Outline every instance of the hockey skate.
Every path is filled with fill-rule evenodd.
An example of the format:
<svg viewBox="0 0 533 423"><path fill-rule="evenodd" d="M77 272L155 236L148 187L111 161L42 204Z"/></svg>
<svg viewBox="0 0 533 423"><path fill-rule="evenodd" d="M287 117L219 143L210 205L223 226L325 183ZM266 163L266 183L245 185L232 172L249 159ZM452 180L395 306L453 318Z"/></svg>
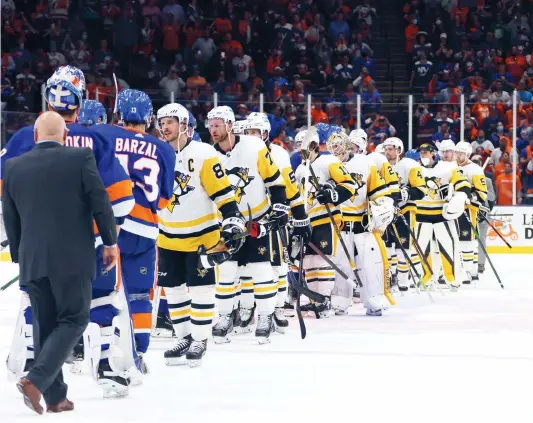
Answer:
<svg viewBox="0 0 533 423"><path fill-rule="evenodd" d="M160 338L164 338L175 337L175 333L173 328L172 323L169 317L166 313L158 312L156 326L152 331L151 336Z"/></svg>
<svg viewBox="0 0 533 423"><path fill-rule="evenodd" d="M191 368L200 366L202 359L206 352L207 346L207 339L200 341L193 341L189 349L186 354L186 359L188 364Z"/></svg>
<svg viewBox="0 0 533 423"><path fill-rule="evenodd" d="M240 311L241 309L240 304L238 308L233 310L231 314L232 316L233 322L233 326L235 329L241 326L242 318L241 320L241 315Z"/></svg>
<svg viewBox="0 0 533 423"><path fill-rule="evenodd" d="M284 334L286 331L289 325L289 323L284 314L284 309L281 307L276 307L275 310L273 317L275 325L275 330L279 333L280 333Z"/></svg>
<svg viewBox="0 0 533 423"><path fill-rule="evenodd" d="M330 313L331 305L328 299L323 303L314 303L313 306L313 310L317 319L325 318L329 318L330 317Z"/></svg>
<svg viewBox="0 0 533 423"><path fill-rule="evenodd" d="M66 363L71 364L69 369L71 373L76 374L81 374L84 357L84 351L83 338L81 338L79 342L74 346L71 356L67 359Z"/></svg>
<svg viewBox="0 0 533 423"><path fill-rule="evenodd" d="M291 303L286 302L283 307L284 315L287 317L294 317L295 315L295 308L293 304Z"/></svg>
<svg viewBox="0 0 533 423"><path fill-rule="evenodd" d="M240 322L239 326L235 326L235 321L234 324L234 330L236 334L241 334L248 333L252 332L252 326L255 322L255 304L254 307L250 309L246 308L240 307L237 314L239 315L239 322Z"/></svg>
<svg viewBox="0 0 533 423"><path fill-rule="evenodd" d="M112 370L107 360L103 360L99 362L98 371L98 385L102 387L104 398L124 397L128 395L129 391L129 382L127 378L123 377L125 375L120 375Z"/></svg>
<svg viewBox="0 0 533 423"><path fill-rule="evenodd" d="M273 313L268 315L259 315L258 318L257 329L256 327L255 334L256 338L260 344L265 344L270 342L270 336L275 330L275 326L273 318Z"/></svg>
<svg viewBox="0 0 533 423"><path fill-rule="evenodd" d="M483 264L478 264L478 272L479 274L483 274L485 271L485 265Z"/></svg>
<svg viewBox="0 0 533 423"><path fill-rule="evenodd" d="M382 316L382 309L366 309L366 315L369 316Z"/></svg>
<svg viewBox="0 0 533 423"><path fill-rule="evenodd" d="M189 333L185 338L180 339L172 349L165 351L164 356L166 365L170 366L186 364L185 357L193 341L192 337Z"/></svg>
<svg viewBox="0 0 533 423"><path fill-rule="evenodd" d="M212 327L212 332L213 339L216 344L230 343L230 336L233 331L233 319L232 314L221 314L216 324Z"/></svg>

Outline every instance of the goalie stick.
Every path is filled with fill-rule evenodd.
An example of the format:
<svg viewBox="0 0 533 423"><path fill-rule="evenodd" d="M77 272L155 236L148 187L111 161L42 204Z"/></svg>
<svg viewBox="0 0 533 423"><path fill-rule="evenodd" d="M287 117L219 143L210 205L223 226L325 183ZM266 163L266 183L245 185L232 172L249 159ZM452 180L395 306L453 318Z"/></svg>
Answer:
<svg viewBox="0 0 533 423"><path fill-rule="evenodd" d="M497 272L487 251L480 238L478 233L474 227L468 215L467 211L465 211L464 214L473 232L478 243L486 257L496 277L498 282L502 289L504 289L504 286Z"/></svg>
<svg viewBox="0 0 533 423"><path fill-rule="evenodd" d="M4 291L16 282L18 281L19 277L19 275L17 275L17 276L2 286L0 288L0 292Z"/></svg>
<svg viewBox="0 0 533 423"><path fill-rule="evenodd" d="M488 223L488 224L499 237L506 245L509 249L512 249L512 245L510 244L490 221L488 218L486 213L479 213L480 217L480 222L485 221Z"/></svg>

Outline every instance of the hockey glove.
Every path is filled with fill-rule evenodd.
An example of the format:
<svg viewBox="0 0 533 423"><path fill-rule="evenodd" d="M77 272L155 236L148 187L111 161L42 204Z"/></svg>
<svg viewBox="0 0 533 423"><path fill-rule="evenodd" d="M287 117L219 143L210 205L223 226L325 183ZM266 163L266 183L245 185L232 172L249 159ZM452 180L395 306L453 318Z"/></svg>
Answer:
<svg viewBox="0 0 533 423"><path fill-rule="evenodd" d="M371 232L375 230L379 231L380 233L384 233L388 225L394 220L395 210L392 199L386 197L382 197L375 201L370 201L369 203L371 215L371 219L369 225L367 229Z"/></svg>
<svg viewBox="0 0 533 423"><path fill-rule="evenodd" d="M407 202L409 199L410 195L410 191L408 187L406 186L404 186L400 188L400 192L401 198L398 204L400 206L398 207L403 207Z"/></svg>
<svg viewBox="0 0 533 423"><path fill-rule="evenodd" d="M444 204L442 214L445 219L450 220L454 220L460 217L464 213L465 209L465 205L467 198L467 194L460 191L456 191L453 195L449 202Z"/></svg>
<svg viewBox="0 0 533 423"><path fill-rule="evenodd" d="M321 204L332 204L336 205L339 199L338 193L335 188L334 184L328 182L320 186L320 189L316 193L316 197L317 201Z"/></svg>
<svg viewBox="0 0 533 423"><path fill-rule="evenodd" d="M227 248L230 254L234 254L241 248L245 241L245 236L239 237L236 235L242 235L245 231L245 227L246 223L243 217L239 214L238 216L230 217L223 220L222 225L221 237L222 237Z"/></svg>
<svg viewBox="0 0 533 423"><path fill-rule="evenodd" d="M288 214L290 210L289 206L279 203L275 203L272 207L273 211L270 217L270 230L277 230L282 228L286 226L288 222Z"/></svg>
<svg viewBox="0 0 533 423"><path fill-rule="evenodd" d="M310 241L312 232L312 227L309 218L301 220L292 220L292 235L297 236L301 238L303 244L306 245Z"/></svg>
<svg viewBox="0 0 533 423"><path fill-rule="evenodd" d="M210 254L206 254L206 250L204 246L201 246L198 250L198 265L197 263L198 270L206 270L214 267L223 263L231 258L231 254L228 251L224 252L219 252Z"/></svg>

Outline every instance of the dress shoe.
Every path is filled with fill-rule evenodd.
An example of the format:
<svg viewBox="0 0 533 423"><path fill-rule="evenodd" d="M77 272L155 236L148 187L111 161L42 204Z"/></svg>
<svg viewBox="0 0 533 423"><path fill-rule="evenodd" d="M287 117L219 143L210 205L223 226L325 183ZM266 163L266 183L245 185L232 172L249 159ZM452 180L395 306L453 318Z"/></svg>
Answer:
<svg viewBox="0 0 533 423"><path fill-rule="evenodd" d="M47 406L47 412L54 413L59 413L65 411L72 411L74 408L74 403L67 399L65 399L56 404L48 405Z"/></svg>
<svg viewBox="0 0 533 423"><path fill-rule="evenodd" d="M31 381L26 378L21 378L17 384L17 388L24 398L24 402L27 407L39 414L43 414L44 410L40 404L41 396L41 392L37 388Z"/></svg>

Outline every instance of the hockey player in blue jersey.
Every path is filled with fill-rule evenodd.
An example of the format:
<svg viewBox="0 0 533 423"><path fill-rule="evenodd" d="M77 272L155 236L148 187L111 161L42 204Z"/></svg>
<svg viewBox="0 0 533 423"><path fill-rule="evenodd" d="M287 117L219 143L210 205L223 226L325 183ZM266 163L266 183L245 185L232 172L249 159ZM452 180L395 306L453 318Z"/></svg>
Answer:
<svg viewBox="0 0 533 423"><path fill-rule="evenodd" d="M159 233L157 212L162 208L166 207L173 193L174 171L176 156L172 147L165 142L145 132L151 118L153 109L150 98L142 91L127 89L120 92L118 96L118 111L125 126L107 125L98 125L93 129L114 144L116 155L132 180L135 205L122 224L118 243L121 255L120 269L127 294L132 315L137 352L144 367L143 354L147 351L152 323L152 307L149 296L157 276L156 255L156 241ZM116 277L113 270L106 274L98 275L93 285L101 283L106 284L105 280Z"/></svg>
<svg viewBox="0 0 533 423"><path fill-rule="evenodd" d="M85 89L85 79L83 73L77 68L70 66L64 66L57 69L47 82L45 94L49 109L58 112L67 123L68 133L65 145L72 147L87 147L93 150L99 171L113 206L113 211L119 225L121 219L129 213L133 207L134 203L131 181L114 154L114 146L101 136L88 128L76 122L83 104L82 94ZM16 329L19 336L15 337L10 352L7 363L9 371L19 377L31 366L33 359L33 341L31 323L31 308L25 295L22 302ZM28 126L15 133L1 154L1 171L7 159L19 156L32 149L35 144L34 139L33 126ZM104 324L91 310L91 320L105 328ZM117 297L114 295L105 299L109 305L116 301ZM100 237L95 232L96 246L102 244ZM101 254L97 259L97 265L103 267ZM125 328L129 327L129 316L126 312L127 318ZM108 292L114 293L114 285ZM128 336L124 336L123 340L127 341ZM98 303L105 302L99 298Z"/></svg>
<svg viewBox="0 0 533 423"><path fill-rule="evenodd" d="M78 123L88 127L97 124L107 124L107 114L103 104L95 100L84 100L82 104L80 112L78 116Z"/></svg>

